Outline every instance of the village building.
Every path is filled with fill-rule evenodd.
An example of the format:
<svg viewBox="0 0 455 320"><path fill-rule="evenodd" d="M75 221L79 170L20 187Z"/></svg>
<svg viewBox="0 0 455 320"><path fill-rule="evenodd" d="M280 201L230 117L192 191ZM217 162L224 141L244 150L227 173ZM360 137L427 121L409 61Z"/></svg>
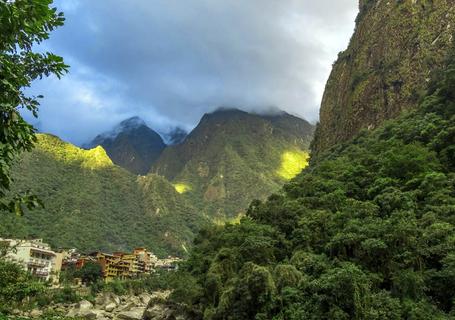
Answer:
<svg viewBox="0 0 455 320"><path fill-rule="evenodd" d="M175 257L169 257L165 259L160 259L147 249L142 247L136 248L130 253L122 252L116 252L112 254L100 252L95 252L85 255L78 253L76 249L59 250L58 252L53 251L50 246L41 239L26 240L12 239L4 239L0 238L0 243L8 248L5 258L22 266L27 271L38 278L44 281L52 281L53 285L58 285L61 271L71 267L78 270L84 267L87 263L92 262L99 263L103 274L104 281L108 282L118 279L122 280L140 277L153 272L158 269L175 270L177 263L180 259Z"/></svg>
<svg viewBox="0 0 455 320"><path fill-rule="evenodd" d="M58 283L58 276L60 272L63 259L63 257L57 257L56 252L52 251L50 246L41 239L26 240L12 239L0 239L1 242L10 248L9 249L5 257L6 259L21 265L23 269L29 272L36 277L44 281L52 280L54 283Z"/></svg>

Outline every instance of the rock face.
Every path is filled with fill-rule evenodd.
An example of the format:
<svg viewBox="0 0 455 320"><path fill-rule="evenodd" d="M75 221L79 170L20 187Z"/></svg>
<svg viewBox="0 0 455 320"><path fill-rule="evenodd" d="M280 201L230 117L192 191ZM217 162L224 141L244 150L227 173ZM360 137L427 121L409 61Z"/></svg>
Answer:
<svg viewBox="0 0 455 320"><path fill-rule="evenodd" d="M442 65L448 52L451 48L455 29L455 0L447 0L429 1L425 0L361 0L355 31L347 50L340 53L327 83L320 111L320 120L312 147L313 154L317 154L340 142L349 140L363 128L374 128L385 120L396 117L403 110L415 108L421 95L426 90L433 72Z"/></svg>

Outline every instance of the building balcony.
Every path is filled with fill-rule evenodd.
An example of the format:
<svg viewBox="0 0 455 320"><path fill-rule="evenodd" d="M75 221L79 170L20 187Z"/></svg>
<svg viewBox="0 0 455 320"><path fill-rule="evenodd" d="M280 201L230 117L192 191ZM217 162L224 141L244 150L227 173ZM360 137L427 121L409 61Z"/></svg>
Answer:
<svg viewBox="0 0 455 320"><path fill-rule="evenodd" d="M49 272L47 271L42 270L38 270L33 273L33 274L37 276L43 277L47 277L49 274Z"/></svg>
<svg viewBox="0 0 455 320"><path fill-rule="evenodd" d="M31 266L40 267L44 267L48 266L48 262L47 261L43 261L39 259L33 258L31 258L27 263L27 265Z"/></svg>

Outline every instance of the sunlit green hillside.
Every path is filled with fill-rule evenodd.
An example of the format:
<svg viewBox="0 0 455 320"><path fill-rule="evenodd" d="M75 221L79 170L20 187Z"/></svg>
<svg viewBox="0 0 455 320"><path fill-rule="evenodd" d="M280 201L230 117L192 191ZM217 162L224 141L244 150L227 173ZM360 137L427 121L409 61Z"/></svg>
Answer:
<svg viewBox="0 0 455 320"><path fill-rule="evenodd" d="M162 177L151 175L140 177L114 165L101 146L91 150L84 150L62 141L55 136L39 134L36 148L31 153L25 154L22 159L14 168L15 189L25 190L29 189L43 200L45 208L26 213L23 218L5 214L0 223L0 235L5 236L23 237L30 236L41 237L56 247L76 247L84 251L97 250L113 251L118 250L128 250L135 246L145 246L161 254L182 252L182 245L189 242L197 225L203 223L203 218L197 215L192 207L177 193L172 185Z"/></svg>

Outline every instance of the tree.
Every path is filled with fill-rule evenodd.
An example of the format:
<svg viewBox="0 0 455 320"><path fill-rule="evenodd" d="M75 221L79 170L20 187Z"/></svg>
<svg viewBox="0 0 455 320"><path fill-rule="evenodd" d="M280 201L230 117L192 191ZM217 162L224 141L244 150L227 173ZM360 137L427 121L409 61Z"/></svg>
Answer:
<svg viewBox="0 0 455 320"><path fill-rule="evenodd" d="M41 282L33 278L31 274L23 270L20 265L0 258L0 314L3 310L1 309L7 309L14 303L19 303L27 297L33 297L42 294L45 290L45 283Z"/></svg>
<svg viewBox="0 0 455 320"><path fill-rule="evenodd" d="M55 75L59 78L68 71L68 66L64 64L63 59L49 52L43 53L36 52L36 45L49 38L50 32L64 23L64 14L51 7L53 0L0 0L0 139L0 208L19 215L23 214L22 205L32 208L40 204L37 198L28 192L14 195L8 195L12 181L10 170L12 163L21 152L31 150L36 140L34 128L24 120L20 113L21 108L30 111L36 118L39 105L38 101L42 96L29 96L24 93L24 89L30 86L32 82L45 76Z"/></svg>
<svg viewBox="0 0 455 320"><path fill-rule="evenodd" d="M91 262L89 261L75 274L79 277L80 277L85 284L91 284L96 282L101 279L102 279L103 275L102 267L99 263L95 262Z"/></svg>

